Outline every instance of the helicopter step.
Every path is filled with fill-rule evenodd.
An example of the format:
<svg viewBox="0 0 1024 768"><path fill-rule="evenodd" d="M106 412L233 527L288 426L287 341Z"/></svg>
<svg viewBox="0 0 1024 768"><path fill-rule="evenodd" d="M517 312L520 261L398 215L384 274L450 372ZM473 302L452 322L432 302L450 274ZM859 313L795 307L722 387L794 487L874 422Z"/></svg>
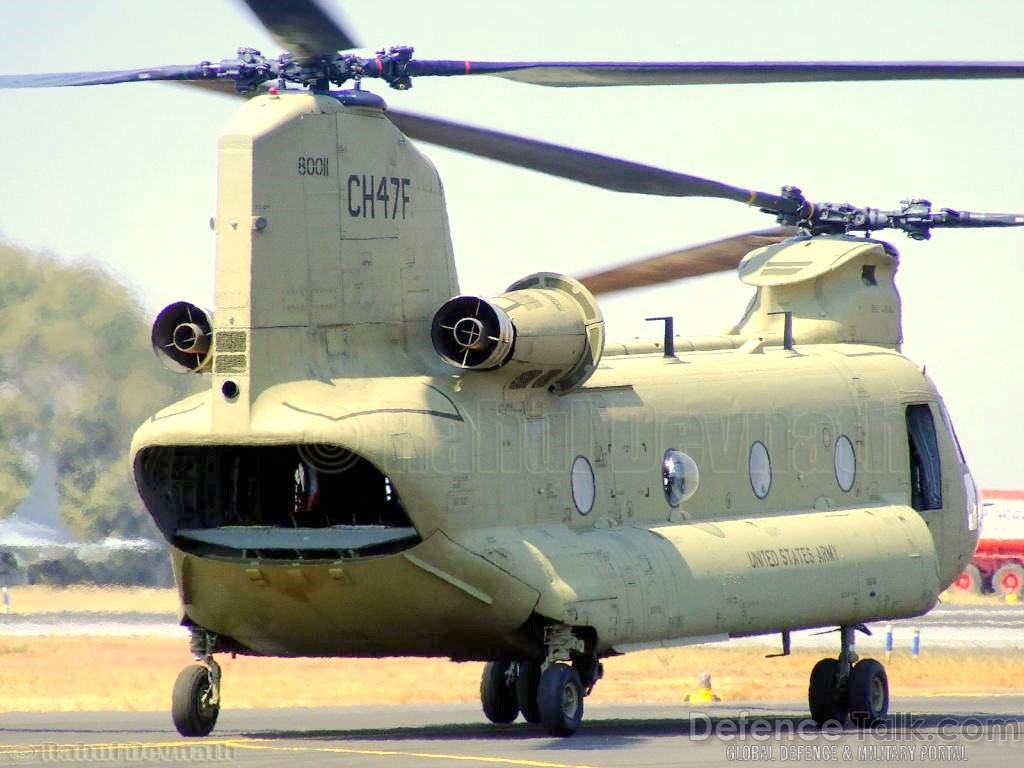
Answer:
<svg viewBox="0 0 1024 768"><path fill-rule="evenodd" d="M191 627L190 647L196 660L202 662L182 668L175 682L172 695L172 719L178 732L184 737L204 737L211 733L216 723L220 707L221 668L213 658L212 653L216 643L216 635L197 627Z"/></svg>
<svg viewBox="0 0 1024 768"><path fill-rule="evenodd" d="M808 694L811 717L821 726L830 721L845 722L848 716L856 726L868 727L885 718L888 712L889 698L887 675L884 667L879 661L869 658L859 659L854 648L854 633L863 626L840 626L841 648L838 659L828 658L821 659L812 669Z"/></svg>

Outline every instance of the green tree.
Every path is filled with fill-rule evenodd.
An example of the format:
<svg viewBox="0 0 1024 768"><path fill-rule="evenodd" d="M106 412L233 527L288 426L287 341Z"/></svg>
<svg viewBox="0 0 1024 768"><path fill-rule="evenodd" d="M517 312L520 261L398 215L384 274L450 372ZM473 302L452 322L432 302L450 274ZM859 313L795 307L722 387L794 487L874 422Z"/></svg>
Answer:
<svg viewBox="0 0 1024 768"><path fill-rule="evenodd" d="M9 515L26 493L41 455L53 455L57 464L61 515L71 529L87 540L110 536L156 536L155 530L138 497L127 459L131 435L141 422L159 408L185 395L194 382L164 371L150 348L150 321L133 294L103 270L91 265L69 264L13 246L0 244L0 411L0 516Z"/></svg>

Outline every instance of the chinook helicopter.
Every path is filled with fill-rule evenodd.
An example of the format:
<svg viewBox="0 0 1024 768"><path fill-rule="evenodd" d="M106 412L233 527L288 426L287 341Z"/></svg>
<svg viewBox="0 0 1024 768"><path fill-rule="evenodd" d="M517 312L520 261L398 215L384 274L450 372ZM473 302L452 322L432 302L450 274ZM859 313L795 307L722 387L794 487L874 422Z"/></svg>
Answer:
<svg viewBox="0 0 1024 768"><path fill-rule="evenodd" d="M172 369L205 375L205 391L156 413L132 441L132 467L141 496L170 547L182 612L199 663L183 669L175 684L171 711L179 733L201 737L214 729L221 703L218 652L300 657L426 655L485 661L480 691L484 713L493 722L537 721L555 735L570 735L581 725L584 698L602 678L601 658L638 649L778 632L787 653L792 630L839 627L837 657L822 659L810 672L809 703L813 718L871 724L888 712L888 681L880 662L857 658L853 636L868 622L922 614L968 562L977 536L977 492L938 392L919 366L903 357L896 248L869 235L892 228L923 239L938 227L1020 226L1024 216L933 209L921 199L889 211L808 201L795 186L772 194L393 110L361 84L375 77L402 91L418 76L494 75L540 85L587 86L942 77L1020 77L1024 66L1003 64L744 64L418 61L410 48L393 48L368 59L348 54L354 39L312 0L247 3L290 52L272 60L249 48L224 61L118 72L6 76L0 87L42 87L171 80L236 92L249 97L219 141L214 312L183 301L165 307L152 326L154 350ZM492 299L459 293L440 178L410 137L619 191L733 200L765 210L781 226L581 279L550 272L528 275ZM660 339L607 341L596 293L735 268L755 295L729 334L680 339L666 317Z"/></svg>

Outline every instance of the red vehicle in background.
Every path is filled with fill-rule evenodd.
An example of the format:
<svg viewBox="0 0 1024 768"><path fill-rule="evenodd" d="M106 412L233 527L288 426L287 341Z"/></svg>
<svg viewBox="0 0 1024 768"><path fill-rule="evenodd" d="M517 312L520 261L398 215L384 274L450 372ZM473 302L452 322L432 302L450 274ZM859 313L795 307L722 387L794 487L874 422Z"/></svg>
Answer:
<svg viewBox="0 0 1024 768"><path fill-rule="evenodd" d="M980 594L992 592L998 595L1022 595L1024 591L1024 490L986 490L982 492L983 506L978 545L971 562L953 584L954 588L967 593Z"/></svg>

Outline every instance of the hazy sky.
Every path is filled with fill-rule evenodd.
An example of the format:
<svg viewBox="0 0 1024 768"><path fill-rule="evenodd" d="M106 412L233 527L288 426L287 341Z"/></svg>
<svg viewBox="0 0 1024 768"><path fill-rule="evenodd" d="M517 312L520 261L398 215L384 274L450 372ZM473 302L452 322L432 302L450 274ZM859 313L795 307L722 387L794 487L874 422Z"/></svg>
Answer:
<svg viewBox="0 0 1024 768"><path fill-rule="evenodd" d="M547 89L482 78L418 80L410 93L395 93L379 83L368 86L403 108L497 128L770 192L787 183L802 187L811 199L892 208L909 195L968 210L1024 211L1024 154L1021 150L1024 81L993 82ZM92 259L134 287L150 311L178 298L211 304L213 239L207 223L213 211L217 135L237 106L233 100L166 85L137 84L81 89L0 92L0 236L71 259ZM352 29L368 48L411 43L421 58L711 60L822 59L1019 59L1024 2L883 2L808 6L790 2L480 2L380 3L341 2ZM462 290L492 296L518 277L540 269L579 274L639 256L771 225L770 218L734 203L618 195L427 147L445 183ZM916 243L897 233L888 238L900 249L906 354L925 365L946 398L973 469L983 487L1024 487L1017 436L1024 427L1021 296L1024 279L1024 229L983 232L937 231L931 243ZM109 0L37 0L5 6L0 31L0 72L100 70L226 59L242 44L275 55L280 51L244 7L229 0L182 0L163 4ZM681 333L715 333L738 318L752 290L727 274L602 301L612 338L650 332L642 317L672 313Z"/></svg>

